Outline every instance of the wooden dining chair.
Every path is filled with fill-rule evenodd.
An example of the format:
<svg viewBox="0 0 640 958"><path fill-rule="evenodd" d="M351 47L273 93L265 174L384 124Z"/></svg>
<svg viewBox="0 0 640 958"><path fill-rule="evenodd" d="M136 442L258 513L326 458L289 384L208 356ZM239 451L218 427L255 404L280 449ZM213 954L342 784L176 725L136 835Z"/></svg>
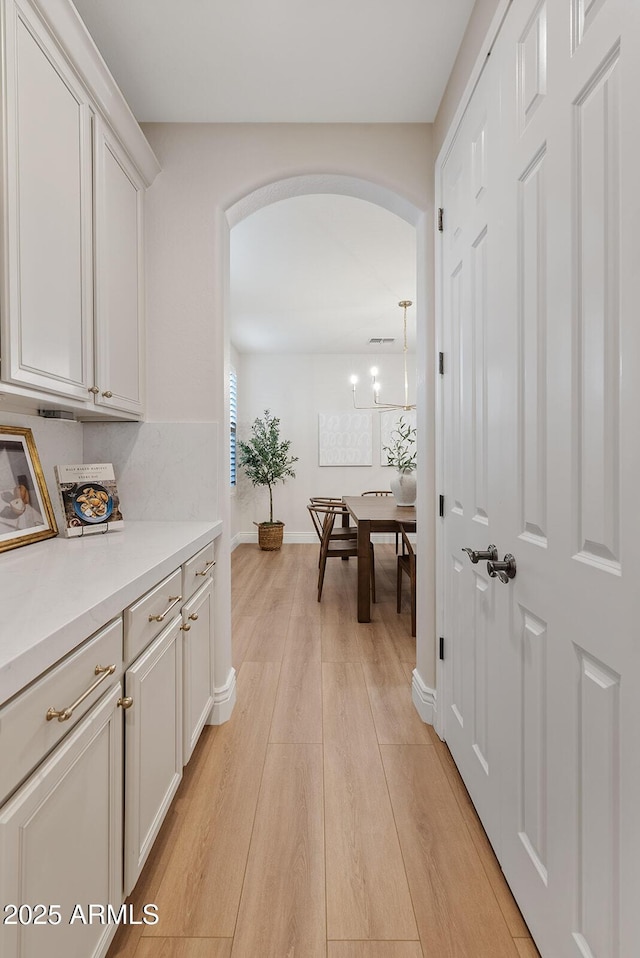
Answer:
<svg viewBox="0 0 640 958"><path fill-rule="evenodd" d="M343 536L337 538L333 535L340 530L334 528L336 519L342 515L342 503L328 504L316 504L310 503L307 507L312 517L316 529L321 528L318 588L318 602L321 601L322 592L327 559L334 557L346 558L358 556L357 542L357 530L354 526L356 538ZM372 601L376 602L375 583L375 563L373 549L371 545L370 557L371 567L371 585Z"/></svg>
<svg viewBox="0 0 640 958"><path fill-rule="evenodd" d="M399 528L402 539L402 553L397 556L397 612L401 613L402 591L402 577L404 572L408 575L410 586L411 632L412 636L416 637L416 554L406 531L415 531L415 523L409 529L400 523Z"/></svg>
<svg viewBox="0 0 640 958"><path fill-rule="evenodd" d="M331 538L336 541L339 540L353 540L357 539L357 527L350 525L350 515L346 507L341 499L329 497L310 497L310 506L328 507L336 512L336 518L340 518L341 524L336 526L334 521L334 526L331 533ZM310 510L313 523L320 542L322 542L324 520L318 518L314 511Z"/></svg>

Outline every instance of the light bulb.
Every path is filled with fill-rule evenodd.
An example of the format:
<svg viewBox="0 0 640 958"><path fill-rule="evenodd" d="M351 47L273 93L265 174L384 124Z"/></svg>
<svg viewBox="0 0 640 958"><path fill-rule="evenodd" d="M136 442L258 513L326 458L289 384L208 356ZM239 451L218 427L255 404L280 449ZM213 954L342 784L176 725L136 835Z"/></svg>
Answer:
<svg viewBox="0 0 640 958"><path fill-rule="evenodd" d="M355 386L356 385L358 381L358 377L356 375L352 375L350 378L350 381L351 385Z"/></svg>
<svg viewBox="0 0 640 958"><path fill-rule="evenodd" d="M372 377L376 377L377 376L379 371L377 367L376 368L375 366L370 369L370 373Z"/></svg>
<svg viewBox="0 0 640 958"><path fill-rule="evenodd" d="M374 382L373 387L374 390L376 394L379 393L381 384L378 382Z"/></svg>

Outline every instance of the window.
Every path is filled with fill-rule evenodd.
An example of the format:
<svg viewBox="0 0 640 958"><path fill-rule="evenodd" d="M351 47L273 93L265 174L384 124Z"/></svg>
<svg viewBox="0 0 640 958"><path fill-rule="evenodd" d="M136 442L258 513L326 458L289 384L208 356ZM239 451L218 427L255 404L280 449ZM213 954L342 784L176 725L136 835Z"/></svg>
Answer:
<svg viewBox="0 0 640 958"><path fill-rule="evenodd" d="M231 487L236 487L237 483L236 454L237 409L237 373L232 366L230 372L229 388L230 400L230 483Z"/></svg>

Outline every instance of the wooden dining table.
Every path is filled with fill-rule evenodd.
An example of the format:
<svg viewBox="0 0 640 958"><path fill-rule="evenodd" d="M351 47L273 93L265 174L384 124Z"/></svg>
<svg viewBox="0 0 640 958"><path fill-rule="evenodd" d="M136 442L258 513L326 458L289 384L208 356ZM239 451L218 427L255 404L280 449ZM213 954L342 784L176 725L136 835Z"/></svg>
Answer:
<svg viewBox="0 0 640 958"><path fill-rule="evenodd" d="M398 532L400 523L416 525L416 506L398 506L393 496L348 496L342 499L357 527L358 566L357 571L357 622L368 623L371 619L371 605L370 594L371 554L370 545L372 533Z"/></svg>

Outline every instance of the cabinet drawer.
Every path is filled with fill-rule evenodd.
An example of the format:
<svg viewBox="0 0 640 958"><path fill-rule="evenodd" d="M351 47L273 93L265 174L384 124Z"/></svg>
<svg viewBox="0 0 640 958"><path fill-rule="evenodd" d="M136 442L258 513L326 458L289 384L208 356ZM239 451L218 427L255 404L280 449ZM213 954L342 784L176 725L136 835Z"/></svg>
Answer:
<svg viewBox="0 0 640 958"><path fill-rule="evenodd" d="M117 619L13 700L0 711L0 802L4 799L35 767L122 674L122 619ZM46 716L49 709L64 710L71 706L95 683L96 688L75 708L67 720L59 721L55 717L48 721ZM113 673L96 674L96 667L102 667L115 666Z"/></svg>
<svg viewBox="0 0 640 958"><path fill-rule="evenodd" d="M190 559L183 564L182 593L186 602L204 583L212 574L215 563L214 556L214 544L212 542Z"/></svg>
<svg viewBox="0 0 640 958"><path fill-rule="evenodd" d="M178 569L124 611L124 658L127 666L135 660L138 656L180 610L183 596L181 589L181 569Z"/></svg>

